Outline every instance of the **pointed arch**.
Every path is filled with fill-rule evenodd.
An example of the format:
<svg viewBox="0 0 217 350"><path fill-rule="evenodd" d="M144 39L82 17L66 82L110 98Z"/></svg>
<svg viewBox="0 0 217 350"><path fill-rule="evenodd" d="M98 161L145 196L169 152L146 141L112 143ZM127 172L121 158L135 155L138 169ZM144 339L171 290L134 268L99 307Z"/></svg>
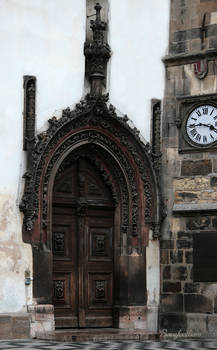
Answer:
<svg viewBox="0 0 217 350"><path fill-rule="evenodd" d="M118 243L119 264L123 256L129 259L124 258L122 262L122 269L126 271L130 260L136 257L141 258L134 269L132 269L132 275L128 272L126 276L120 268L119 275L120 281L127 278L127 285L122 283L116 296L118 305L121 298L125 304L133 304L144 303L145 275L145 248L148 242L149 228L159 227L160 221L160 199L158 179L153 168L149 146L142 143L136 129L131 129L126 116L118 117L113 106L107 106L107 96L94 97L87 95L86 100L76 105L76 109L72 111L68 108L64 110L60 119L53 118L49 120L49 127L46 132L39 134L32 153L32 166L25 175L26 181L25 191L20 208L24 212L23 233L24 242L32 242L35 275L40 276L42 272L47 285L42 286L41 277L35 278L34 285L34 297L45 302L51 302L52 286L51 276L52 272L51 260L52 195L54 179L58 173L74 159L84 156L96 166L105 182L110 188L116 209L115 218L116 233L118 237ZM130 300L130 286L141 282L143 287L138 289L137 300ZM42 254L48 266L47 272L41 271L37 261Z"/></svg>

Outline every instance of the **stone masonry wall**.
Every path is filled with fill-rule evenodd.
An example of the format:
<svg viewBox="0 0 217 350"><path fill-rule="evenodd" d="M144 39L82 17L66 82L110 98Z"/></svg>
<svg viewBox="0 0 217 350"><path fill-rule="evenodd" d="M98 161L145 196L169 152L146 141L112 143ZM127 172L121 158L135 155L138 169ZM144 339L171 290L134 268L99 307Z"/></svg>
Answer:
<svg viewBox="0 0 217 350"><path fill-rule="evenodd" d="M217 102L217 98L213 94L217 94L217 67L216 63L217 51L217 2L213 0L171 0L170 39L168 56L164 59L166 70L166 78L162 128L162 148L163 154L162 185L164 201L167 207L168 215L163 224L161 244L161 284L160 329L166 332L188 332L187 335L192 336L202 335L217 336L217 275L216 282L197 282L193 273L194 265L194 249L193 244L195 235L206 233L217 233L217 148L207 150L190 148L186 151L182 149L182 130L180 125L184 122L178 108L180 99L187 100L193 97L197 103L201 103L202 96L205 105L212 95L213 104ZM206 57L208 64L208 73L204 79L198 79L194 71L194 63Z"/></svg>

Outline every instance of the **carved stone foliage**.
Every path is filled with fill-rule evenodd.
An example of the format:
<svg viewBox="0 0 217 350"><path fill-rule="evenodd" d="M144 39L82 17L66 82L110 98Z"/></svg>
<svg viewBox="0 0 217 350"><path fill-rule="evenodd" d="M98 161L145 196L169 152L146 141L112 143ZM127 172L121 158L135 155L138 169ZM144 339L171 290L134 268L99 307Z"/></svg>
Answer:
<svg viewBox="0 0 217 350"><path fill-rule="evenodd" d="M160 132L161 126L161 102L160 100L156 100L153 104L152 126L152 154L153 160L152 160L155 171L158 177L161 165L161 155L162 157L161 150L161 130Z"/></svg>
<svg viewBox="0 0 217 350"><path fill-rule="evenodd" d="M42 224L41 229L46 229L48 217L47 213L48 193L50 177L53 172L60 173L64 167L79 156L79 146L86 144L92 147L88 155L100 171L102 176L112 191L114 202L120 202L121 214L121 231L136 237L141 227L141 217L145 218L143 223L151 225L153 221L158 222L156 206L158 193L156 177L152 165L152 154L149 146L142 143L136 130L129 127L127 117L118 117L113 106L107 104L108 96L97 96L87 95L85 100L78 104L73 112L69 108L63 110L62 117L58 120L54 117L49 120L49 127L47 131L38 135L37 141L31 153L32 161L32 167L26 175L26 183L25 190L20 207L24 214L24 232L30 232L33 228L36 219ZM141 198L144 198L143 215L141 211ZM70 159L64 156L71 153L72 155ZM81 202L80 216L84 207ZM143 191L141 186L143 183Z"/></svg>
<svg viewBox="0 0 217 350"><path fill-rule="evenodd" d="M23 150L27 150L31 149L34 144L35 138L35 109L36 87L36 78L33 76L24 76L24 81L23 85L24 91L24 106L23 115L24 119L23 132Z"/></svg>

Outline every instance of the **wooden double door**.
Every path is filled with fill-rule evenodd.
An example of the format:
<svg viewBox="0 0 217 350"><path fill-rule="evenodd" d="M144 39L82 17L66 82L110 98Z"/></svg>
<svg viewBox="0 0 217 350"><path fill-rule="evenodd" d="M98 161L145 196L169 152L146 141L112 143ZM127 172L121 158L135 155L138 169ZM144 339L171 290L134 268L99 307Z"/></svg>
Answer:
<svg viewBox="0 0 217 350"><path fill-rule="evenodd" d="M113 327L113 303L114 277L113 234L114 211L111 193L95 166L85 158L81 158L62 167L57 174L54 185L53 196L52 225L53 278L53 301L55 309L55 321L56 327Z"/></svg>

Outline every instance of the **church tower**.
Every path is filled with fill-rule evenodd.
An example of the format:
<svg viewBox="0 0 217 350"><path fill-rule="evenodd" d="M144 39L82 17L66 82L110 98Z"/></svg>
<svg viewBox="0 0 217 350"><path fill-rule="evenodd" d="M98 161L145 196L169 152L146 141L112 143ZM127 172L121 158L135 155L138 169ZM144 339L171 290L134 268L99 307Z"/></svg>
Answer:
<svg viewBox="0 0 217 350"><path fill-rule="evenodd" d="M161 244L161 294L160 317L160 329L166 332L191 332L192 336L207 334L213 336L217 322L217 218L216 214L217 206L217 59L217 2L210 0L171 0L169 52L164 61L166 71L165 84L165 94L163 106L162 137L163 148L162 185L164 201L167 207L167 217L164 222Z"/></svg>

